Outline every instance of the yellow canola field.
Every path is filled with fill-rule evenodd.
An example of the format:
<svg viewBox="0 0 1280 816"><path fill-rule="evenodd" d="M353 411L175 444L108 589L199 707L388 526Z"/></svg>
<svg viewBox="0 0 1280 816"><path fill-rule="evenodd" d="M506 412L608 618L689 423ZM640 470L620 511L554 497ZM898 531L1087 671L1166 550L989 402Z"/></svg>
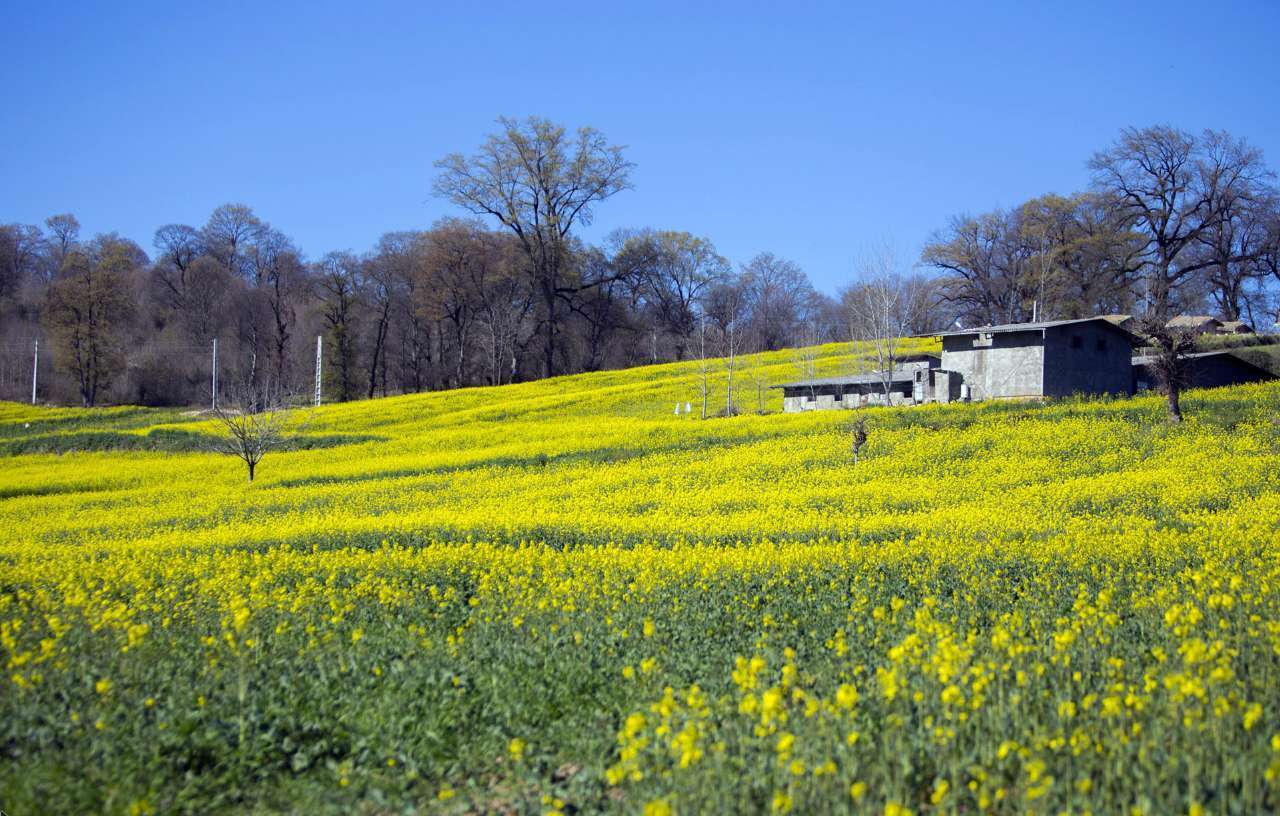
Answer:
<svg viewBox="0 0 1280 816"><path fill-rule="evenodd" d="M847 412L782 415L776 390L760 403L755 384L795 378L790 352L750 357L735 374L743 416L702 420L673 413L676 402L701 403L697 362L324 407L310 414L293 450L269 454L251 485L237 460L206 452L213 426L197 417L149 409L71 410L0 406L0 582L0 806L11 812L405 811L446 812L1254 813L1280 807L1280 425L1280 386L1262 384L1190 394L1187 424L1167 426L1158 398L866 410L871 438L861 463L850 462ZM851 370L861 361L846 345L819 349L820 374ZM724 407L725 372L718 361L711 375L713 412Z"/></svg>

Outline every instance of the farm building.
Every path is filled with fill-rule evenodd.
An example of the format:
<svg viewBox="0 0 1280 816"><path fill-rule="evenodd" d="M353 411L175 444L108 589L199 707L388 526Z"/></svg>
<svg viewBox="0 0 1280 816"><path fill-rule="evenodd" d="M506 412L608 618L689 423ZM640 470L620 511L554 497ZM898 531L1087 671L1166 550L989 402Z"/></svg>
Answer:
<svg viewBox="0 0 1280 816"><path fill-rule="evenodd" d="M940 358L934 355L913 355L903 359L888 377L888 397L886 401L886 378L883 372L877 372L797 381L774 386L784 390L784 412L838 408L854 408L871 404L888 404L897 405L927 401L922 391L932 382L932 373L938 370Z"/></svg>
<svg viewBox="0 0 1280 816"><path fill-rule="evenodd" d="M1244 322L1239 320L1232 320L1228 321L1222 321L1221 326L1221 333L1228 334L1251 334L1255 333L1253 328Z"/></svg>
<svg viewBox="0 0 1280 816"><path fill-rule="evenodd" d="M1105 318L1084 319L1003 325L940 333L943 345L941 357L927 356L906 361L890 374L889 404L904 404L1069 395L1075 393L1130 394L1133 382L1130 357L1137 337ZM782 384L785 411L854 407L885 401L883 372L800 381Z"/></svg>
<svg viewBox="0 0 1280 816"><path fill-rule="evenodd" d="M1178 315L1167 321L1166 326L1171 329L1178 329L1198 334L1213 334L1222 333L1224 323L1212 317L1204 315Z"/></svg>
<svg viewBox="0 0 1280 816"><path fill-rule="evenodd" d="M993 326L937 333L942 342L941 356L919 355L904 359L889 375L889 393L886 401L884 372L788 382L776 387L784 390L784 411L791 412L820 409L853 408L871 404L907 405L936 402L1068 396L1074 394L1102 394L1125 395L1155 387L1148 368L1150 359L1132 354L1140 340L1114 316ZM1275 378L1267 371L1227 351L1189 354L1189 387L1213 387ZM1206 325L1197 319L1182 321L1189 328ZM1215 331L1220 322L1206 317L1213 324L1204 331Z"/></svg>
<svg viewBox="0 0 1280 816"><path fill-rule="evenodd" d="M941 369L958 374L962 393L975 400L1071 395L1075 393L1129 394L1132 387L1131 354L1138 337L1105 317L1002 325L939 333L943 344Z"/></svg>
<svg viewBox="0 0 1280 816"><path fill-rule="evenodd" d="M1187 388L1209 388L1275 379L1275 375L1265 369L1251 363L1228 351L1215 351L1187 354ZM1135 356L1132 362L1134 392L1139 392L1154 389L1157 383L1150 369L1152 358L1145 356Z"/></svg>

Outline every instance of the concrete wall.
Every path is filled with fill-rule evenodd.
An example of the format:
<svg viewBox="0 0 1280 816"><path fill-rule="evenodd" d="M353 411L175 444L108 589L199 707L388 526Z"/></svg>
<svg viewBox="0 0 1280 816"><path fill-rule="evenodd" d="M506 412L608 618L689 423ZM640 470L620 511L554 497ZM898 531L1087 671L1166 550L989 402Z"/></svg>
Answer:
<svg viewBox="0 0 1280 816"><path fill-rule="evenodd" d="M1044 351L1040 331L992 333L988 344L976 335L943 337L942 369L959 373L962 382L970 386L970 398L974 400L1015 397L1041 396L1044 392Z"/></svg>
<svg viewBox="0 0 1280 816"><path fill-rule="evenodd" d="M1086 323L1048 328L1044 339L1045 356L1044 395L1062 397L1077 393L1088 394L1132 394L1132 347L1123 336L1098 323Z"/></svg>

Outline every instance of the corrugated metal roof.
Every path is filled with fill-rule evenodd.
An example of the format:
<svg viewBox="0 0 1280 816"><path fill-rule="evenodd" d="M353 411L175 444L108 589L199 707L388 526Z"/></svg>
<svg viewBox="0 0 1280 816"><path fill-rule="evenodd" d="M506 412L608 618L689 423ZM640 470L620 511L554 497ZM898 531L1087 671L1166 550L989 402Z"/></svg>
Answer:
<svg viewBox="0 0 1280 816"><path fill-rule="evenodd" d="M1221 324L1221 322L1211 316L1203 315L1179 315L1170 319L1165 325L1170 328L1194 328L1209 323L1217 323Z"/></svg>
<svg viewBox="0 0 1280 816"><path fill-rule="evenodd" d="M932 337L963 336L984 333L1007 333L1023 331L1034 331L1063 326L1096 322L1100 322L1127 334L1132 334L1105 317L1094 317L1063 320L1018 323L982 326L972 328L930 333L915 336L920 337Z"/></svg>
<svg viewBox="0 0 1280 816"><path fill-rule="evenodd" d="M1247 329L1249 333L1253 333L1253 328L1248 324L1241 320L1234 320L1232 321L1222 321L1221 325L1224 330L1230 331L1234 331L1241 328Z"/></svg>
<svg viewBox="0 0 1280 816"><path fill-rule="evenodd" d="M775 388L789 388L818 387L836 385L866 385L871 384L882 385L884 381L883 375L879 372L872 373L813 379L778 384L770 387ZM913 382L915 371L930 369L916 368L917 369L897 370L892 372L891 382Z"/></svg>

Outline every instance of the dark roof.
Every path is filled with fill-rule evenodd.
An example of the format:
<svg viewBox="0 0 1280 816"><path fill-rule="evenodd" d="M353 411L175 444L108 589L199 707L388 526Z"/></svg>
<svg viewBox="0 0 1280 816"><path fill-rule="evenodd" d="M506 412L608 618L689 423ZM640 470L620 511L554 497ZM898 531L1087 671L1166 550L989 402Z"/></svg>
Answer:
<svg viewBox="0 0 1280 816"><path fill-rule="evenodd" d="M1207 323L1215 323L1221 325L1221 321L1207 315L1177 315L1167 321L1166 326L1170 328L1193 328L1201 326Z"/></svg>
<svg viewBox="0 0 1280 816"><path fill-rule="evenodd" d="M1253 333L1253 328L1248 324L1240 320L1234 320L1230 321L1221 321L1221 326L1224 330L1233 331L1240 329L1246 329L1248 333Z"/></svg>
<svg viewBox="0 0 1280 816"><path fill-rule="evenodd" d="M987 333L1006 333L1032 331L1043 331L1047 329L1071 325L1090 323L1098 323L1125 335L1137 341L1136 335L1106 317L1097 316L1086 318L1051 321L1030 322L982 326L966 329L930 333L916 336L921 337L934 337L963 336Z"/></svg>
<svg viewBox="0 0 1280 816"><path fill-rule="evenodd" d="M1276 375L1266 368L1257 365L1235 354L1229 350L1218 350L1214 351L1189 353L1182 356L1190 359L1220 358L1225 357L1230 358L1232 362L1261 375L1266 379L1275 379ZM1132 365L1148 365L1153 359L1152 355L1133 356Z"/></svg>
<svg viewBox="0 0 1280 816"><path fill-rule="evenodd" d="M769 386L773 388L789 388L818 387L838 385L854 385L883 384L884 380L881 371L866 374L848 375L790 382ZM910 382L914 380L915 369L902 370L896 368L892 373L891 382Z"/></svg>

